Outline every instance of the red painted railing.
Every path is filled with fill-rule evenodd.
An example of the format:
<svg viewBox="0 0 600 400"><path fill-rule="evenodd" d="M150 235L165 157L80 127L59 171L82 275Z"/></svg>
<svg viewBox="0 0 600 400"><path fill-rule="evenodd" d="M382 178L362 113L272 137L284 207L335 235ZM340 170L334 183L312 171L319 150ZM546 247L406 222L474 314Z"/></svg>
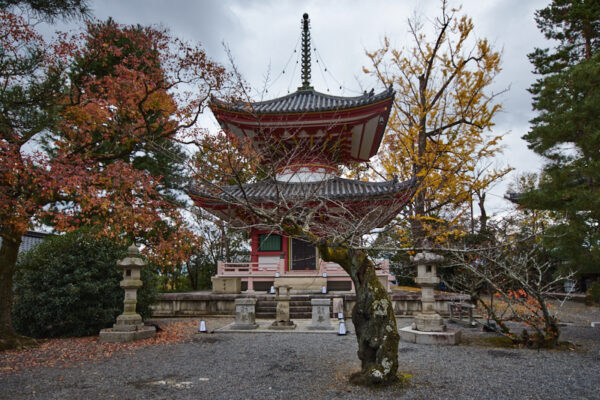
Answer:
<svg viewBox="0 0 600 400"><path fill-rule="evenodd" d="M319 260L318 269L310 271L295 271L289 272L285 270L285 260L281 259L276 262L252 262L232 263L218 262L217 275L223 277L238 277L247 283L248 291L253 291L255 281L268 281L274 278L277 273L281 276L323 276L332 281L343 281L350 280L349 276L338 264ZM376 263L377 276L388 276L388 290L389 288L389 280L392 279L389 273L389 260L385 260Z"/></svg>
<svg viewBox="0 0 600 400"><path fill-rule="evenodd" d="M253 275L273 275L278 272L281 274L284 272L284 260L279 261L281 262L275 263L244 262L238 263L226 263L219 260L217 267L217 276L239 276L241 277Z"/></svg>
<svg viewBox="0 0 600 400"><path fill-rule="evenodd" d="M219 260L217 274L219 276L241 276L239 277L254 275L273 275L278 272L282 276L286 274L284 261L283 259L276 263L256 262L226 263ZM321 275L325 272L327 275L342 276L348 276L342 267L335 263L319 260L318 269L311 271L300 271L304 274L315 275ZM385 274L389 274L389 260L385 260L376 263L376 267L378 275Z"/></svg>

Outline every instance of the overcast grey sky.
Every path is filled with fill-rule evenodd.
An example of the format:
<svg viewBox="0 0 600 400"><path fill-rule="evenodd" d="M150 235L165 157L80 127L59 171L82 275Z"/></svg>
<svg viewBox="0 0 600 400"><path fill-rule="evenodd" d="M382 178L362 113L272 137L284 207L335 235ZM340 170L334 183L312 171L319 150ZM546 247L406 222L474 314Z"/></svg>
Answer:
<svg viewBox="0 0 600 400"><path fill-rule="evenodd" d="M300 38L300 20L304 12L310 13L312 41L328 69L324 80L313 58L313 85L318 91L339 95L354 96L363 89L382 90L362 72L362 66L369 66L364 51L378 48L384 36L388 36L396 47L410 47L412 43L408 35L407 19L416 14L426 23L438 16L441 2L437 0L326 1L322 0L291 1L279 0L97 0L92 2L93 15L100 19L112 18L124 24L158 24L168 28L176 35L187 40L200 42L212 59L228 63L222 43L228 44L238 69L254 89L262 89L269 66L272 84L269 88L268 98L284 95L293 90L300 84L299 70L292 76L297 54L292 54ZM504 155L498 158L497 163L511 165L519 172L540 170L541 161L527 146L521 138L527 131L532 116L530 95L526 90L535 79L526 55L536 47L550 47L552 43L547 42L535 27L534 10L546 7L546 0L449 0L450 7L462 6L460 13L470 15L475 25L475 36L489 39L503 54L503 68L492 88L496 92L506 88L511 89L499 98L504 111L496 117L494 133L506 133ZM488 201L491 211L500 211L507 203L501 198L511 177L503 183L492 189ZM291 56L285 75L281 73ZM211 120L204 123L217 125Z"/></svg>

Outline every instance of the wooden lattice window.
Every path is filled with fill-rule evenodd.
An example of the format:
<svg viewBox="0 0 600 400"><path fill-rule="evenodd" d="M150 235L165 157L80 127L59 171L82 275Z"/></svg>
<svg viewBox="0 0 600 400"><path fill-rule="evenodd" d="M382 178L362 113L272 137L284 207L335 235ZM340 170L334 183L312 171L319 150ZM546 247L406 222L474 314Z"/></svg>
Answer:
<svg viewBox="0 0 600 400"><path fill-rule="evenodd" d="M282 251L282 239L280 235L274 234L260 234L259 237L259 251Z"/></svg>

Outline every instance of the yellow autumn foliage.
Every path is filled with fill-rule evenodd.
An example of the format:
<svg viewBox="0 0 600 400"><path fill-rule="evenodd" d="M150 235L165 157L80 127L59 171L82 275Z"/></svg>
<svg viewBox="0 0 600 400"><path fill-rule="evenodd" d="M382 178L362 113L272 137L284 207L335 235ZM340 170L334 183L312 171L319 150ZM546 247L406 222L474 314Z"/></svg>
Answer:
<svg viewBox="0 0 600 400"><path fill-rule="evenodd" d="M459 221L470 208L474 194L485 190L511 170L505 167L493 168L491 159L501 152L501 135L492 134L493 118L501 109L489 87L500 70L501 55L492 48L486 39L473 39L473 21L466 16L458 17L455 10L447 10L444 2L441 15L434 23L434 36L429 37L420 21L410 20L409 25L413 40L412 48L396 49L391 46L389 38L385 38L380 49L367 53L372 65L363 70L387 86L394 85L396 95L387 130L379 155L380 166L388 180L395 176L402 180L418 177L422 182L408 210L410 221L410 234L402 236L417 245L424 237L433 242L444 242L449 235L460 235Z"/></svg>

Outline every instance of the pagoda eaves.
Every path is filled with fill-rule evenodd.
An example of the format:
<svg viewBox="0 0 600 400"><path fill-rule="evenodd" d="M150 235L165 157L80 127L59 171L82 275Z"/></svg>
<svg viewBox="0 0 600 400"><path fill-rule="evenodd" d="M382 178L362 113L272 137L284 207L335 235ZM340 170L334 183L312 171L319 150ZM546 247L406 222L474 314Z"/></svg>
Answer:
<svg viewBox="0 0 600 400"><path fill-rule="evenodd" d="M236 144L245 150L247 142L251 143L271 179L256 182L220 187L198 183L190 186L187 192L196 204L222 220L240 228L249 228L252 248L250 263L220 263L214 282L230 279L244 280L249 291L262 290L284 283L294 290L318 290L352 290L352 280L340 265L322 260L317 247L286 232L284 221L296 220L313 234L324 237L338 234L359 237L389 223L409 201L417 186L417 180L373 182L342 178L338 166L368 161L378 152L394 101L394 91L391 87L377 94L372 91L356 97L331 96L314 90L310 82L310 38L308 14L304 14L302 21L302 85L292 94L266 101L229 103L213 98L208 104L223 130L240 139ZM377 275L389 289L389 270L383 267Z"/></svg>
<svg viewBox="0 0 600 400"><path fill-rule="evenodd" d="M289 204L298 205L308 209L313 208L312 203L319 204L323 211L331 214L343 204L342 211L349 217L354 213L361 215L371 214L374 219L374 226L381 227L387 224L397 214L410 198L415 187L416 180L409 180L400 182L396 179L382 182L372 182L334 177L334 178L318 182L283 182L268 180L248 184L225 186L213 192L206 187L193 185L189 188L188 193L195 203L220 218L238 226L242 226L257 223L255 216L246 210L247 206L252 206L266 209L284 207Z"/></svg>
<svg viewBox="0 0 600 400"><path fill-rule="evenodd" d="M347 164L367 161L377 153L386 127L394 96L394 92L391 87L377 95L372 91L361 96L351 97L332 96L312 90L301 90L286 96L266 101L230 104L216 99L211 100L210 107L222 128L241 139L249 139L265 157L265 162L273 162L273 146L296 147L301 142L312 148L322 148L326 154L321 156L323 162L330 165Z"/></svg>

